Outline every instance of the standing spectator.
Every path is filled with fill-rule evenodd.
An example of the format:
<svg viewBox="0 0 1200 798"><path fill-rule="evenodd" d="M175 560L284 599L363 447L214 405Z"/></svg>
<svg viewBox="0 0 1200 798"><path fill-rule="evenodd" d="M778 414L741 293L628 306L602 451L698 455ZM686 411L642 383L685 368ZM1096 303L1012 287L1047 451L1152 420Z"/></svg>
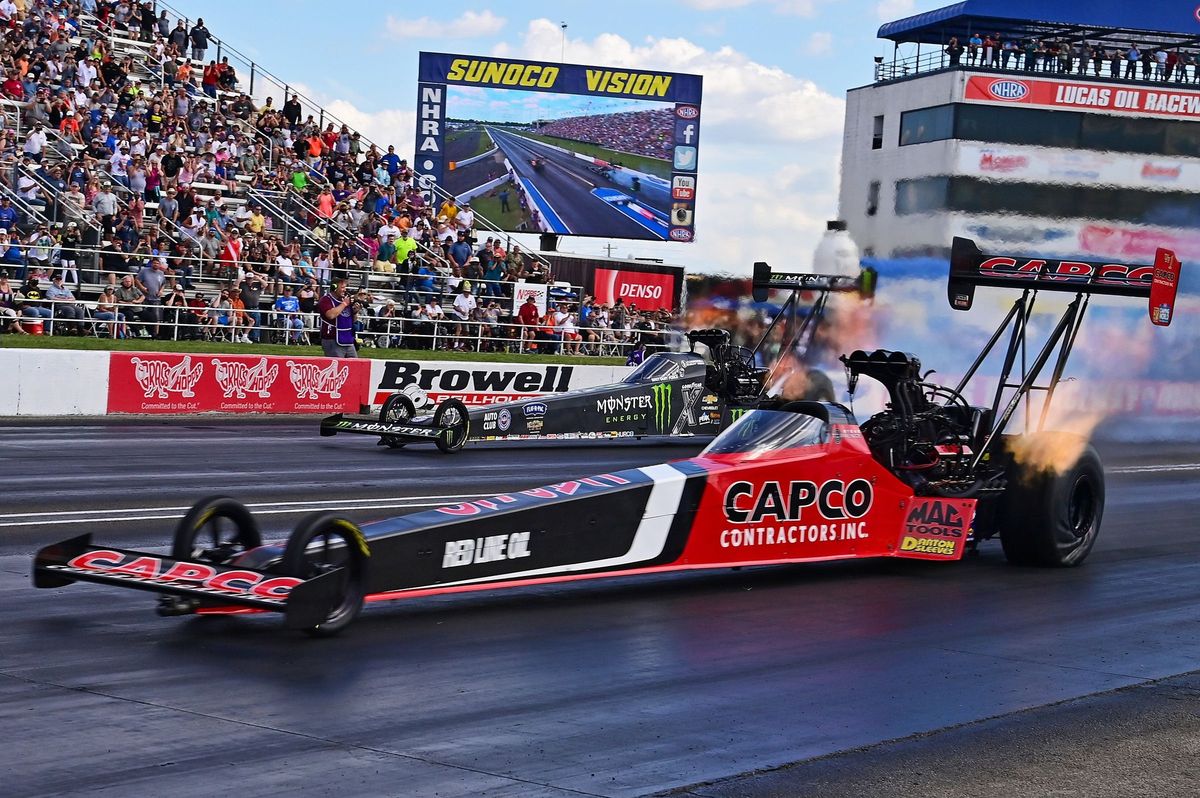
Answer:
<svg viewBox="0 0 1200 798"><path fill-rule="evenodd" d="M522 330L522 337L523 341L531 341L536 339L536 330L540 321L540 316L535 297L530 294L518 310L517 314L518 320Z"/></svg>
<svg viewBox="0 0 1200 798"><path fill-rule="evenodd" d="M1124 74L1124 79L1136 79L1137 73L1137 66L1141 59L1141 54L1136 44L1132 44L1126 54L1126 64Z"/></svg>
<svg viewBox="0 0 1200 798"><path fill-rule="evenodd" d="M118 198L112 190L112 182L104 181L101 189L91 201L91 209L99 218L106 234L112 235L114 231L114 222L118 209Z"/></svg>
<svg viewBox="0 0 1200 798"><path fill-rule="evenodd" d="M961 57L964 50L957 37L951 37L947 46L944 50L948 57L950 67L958 67L961 61ZM502 203L502 212L507 210L507 196Z"/></svg>
<svg viewBox="0 0 1200 798"><path fill-rule="evenodd" d="M335 281L329 293L325 294L318 303L320 335L324 354L329 357L358 357L355 347L354 316L351 298L347 290L348 281L343 278Z"/></svg>
<svg viewBox="0 0 1200 798"><path fill-rule="evenodd" d="M968 40L968 64L972 66L976 65L979 59L980 54L980 50L983 45L983 40L978 33L973 33Z"/></svg>
<svg viewBox="0 0 1200 798"><path fill-rule="evenodd" d="M477 307L477 302L471 292L471 285L469 281L463 280L460 286L460 291L455 297L452 308L456 323L454 349L459 350L463 349L462 338L465 334L469 335L471 331L467 324Z"/></svg>
<svg viewBox="0 0 1200 798"><path fill-rule="evenodd" d="M246 311L246 306L241 294L241 290L237 288L230 288L227 293L229 304L230 327L232 340L236 342L249 344L253 342L249 335L255 324ZM242 329L242 335L238 334L238 329Z"/></svg>
<svg viewBox="0 0 1200 798"><path fill-rule="evenodd" d="M262 319L261 310L261 298L265 285L257 274L250 273L246 278L241 287L241 298L245 307L244 311L251 321L248 334L251 341L256 344L261 342Z"/></svg>
<svg viewBox="0 0 1200 798"><path fill-rule="evenodd" d="M144 296L142 315L142 320L148 322L149 337L156 337L159 332L158 326L162 315L161 311L165 281L165 263L156 257L148 261L138 272L136 276L137 287L143 292Z"/></svg>
<svg viewBox="0 0 1200 798"><path fill-rule="evenodd" d="M196 25L194 25L188 35L191 45L191 60L203 62L205 57L205 53L208 47L211 34L205 26L202 18L198 18Z"/></svg>

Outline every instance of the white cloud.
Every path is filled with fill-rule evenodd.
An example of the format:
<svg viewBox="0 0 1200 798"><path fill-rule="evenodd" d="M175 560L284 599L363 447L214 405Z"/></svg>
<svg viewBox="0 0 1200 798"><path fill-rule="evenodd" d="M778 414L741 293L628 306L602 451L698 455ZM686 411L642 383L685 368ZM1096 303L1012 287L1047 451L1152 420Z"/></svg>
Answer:
<svg viewBox="0 0 1200 798"><path fill-rule="evenodd" d="M403 20L389 15L386 21L387 31L392 35L410 38L444 38L459 39L483 37L494 35L504 28L507 19L494 15L489 9L479 12L467 10L458 17L449 21L438 21L426 16L413 20Z"/></svg>
<svg viewBox="0 0 1200 798"><path fill-rule="evenodd" d="M831 33L827 32L814 32L809 36L804 45L803 49L806 54L814 56L827 55L831 53L833 49L833 37Z"/></svg>
<svg viewBox="0 0 1200 798"><path fill-rule="evenodd" d="M879 19L886 21L892 21L904 18L913 14L915 9L914 0L879 0L876 6L876 13Z"/></svg>
<svg viewBox="0 0 1200 798"><path fill-rule="evenodd" d="M755 1L753 0L680 0L685 5L700 10L705 11L722 10L743 7Z"/></svg>
<svg viewBox="0 0 1200 798"><path fill-rule="evenodd" d="M770 6L776 13L807 17L815 15L817 4L826 0L680 0L683 4L701 11L720 11L741 8L757 3Z"/></svg>

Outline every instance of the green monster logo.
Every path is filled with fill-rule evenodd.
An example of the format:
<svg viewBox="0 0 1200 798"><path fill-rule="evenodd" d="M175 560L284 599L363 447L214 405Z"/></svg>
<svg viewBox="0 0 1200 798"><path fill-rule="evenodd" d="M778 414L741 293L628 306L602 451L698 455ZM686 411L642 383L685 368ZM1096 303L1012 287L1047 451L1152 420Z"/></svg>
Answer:
<svg viewBox="0 0 1200 798"><path fill-rule="evenodd" d="M670 429L671 424L672 384L664 382L652 385L652 394L654 405L656 427L661 432L667 433Z"/></svg>
<svg viewBox="0 0 1200 798"><path fill-rule="evenodd" d="M730 408L730 421L735 422L748 412L751 408Z"/></svg>

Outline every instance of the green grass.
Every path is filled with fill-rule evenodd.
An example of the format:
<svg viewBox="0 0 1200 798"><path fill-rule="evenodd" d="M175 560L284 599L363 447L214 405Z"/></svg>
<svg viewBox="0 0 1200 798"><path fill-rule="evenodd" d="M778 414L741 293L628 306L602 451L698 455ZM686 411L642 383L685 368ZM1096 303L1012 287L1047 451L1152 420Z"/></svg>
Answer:
<svg viewBox="0 0 1200 798"><path fill-rule="evenodd" d="M469 135L475 135L475 141L474 145L469 153L461 157L459 160L465 160L487 152L495 146L490 137L483 128L475 128L473 129L458 131L447 135L446 140L447 144L455 142Z"/></svg>
<svg viewBox="0 0 1200 798"><path fill-rule="evenodd" d="M142 339L128 339L120 340L91 338L5 335L0 340L0 348L38 348L62 350L143 351L220 354L258 354L323 357L323 351L317 346L254 345L217 342L187 341L158 341ZM543 356L502 353L486 353L393 349L359 348L360 357L378 359L546 363L581 365L624 365L624 358L573 356Z"/></svg>
<svg viewBox="0 0 1200 798"><path fill-rule="evenodd" d="M508 181L499 187L493 189L484 194L471 198L472 209L478 214L482 216L503 230L516 231L525 220L518 198L518 193L512 181ZM509 190L509 211L504 213L500 211L500 202L497 196L504 189Z"/></svg>
<svg viewBox="0 0 1200 798"><path fill-rule="evenodd" d="M533 133L523 130L513 132L520 135L611 162L619 162L626 167L661 177L668 180L671 178L671 164L665 160L614 151L594 144Z"/></svg>

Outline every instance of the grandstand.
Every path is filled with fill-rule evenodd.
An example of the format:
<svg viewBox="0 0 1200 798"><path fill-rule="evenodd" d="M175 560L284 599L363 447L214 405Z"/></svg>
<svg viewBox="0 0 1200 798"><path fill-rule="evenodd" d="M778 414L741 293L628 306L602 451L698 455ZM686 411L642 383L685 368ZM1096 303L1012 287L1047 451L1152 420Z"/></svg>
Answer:
<svg viewBox="0 0 1200 798"><path fill-rule="evenodd" d="M569 117L542 123L536 130L540 134L601 145L622 152L665 160L671 157L672 147L673 111L668 108L660 109Z"/></svg>
<svg viewBox="0 0 1200 798"><path fill-rule="evenodd" d="M360 296L362 336L385 345L519 349L530 336L513 323L509 298L516 282L548 283L549 299L580 301L579 288L554 282L549 263L434 186L424 186L393 146L379 146L235 50L197 20L188 19L164 3L98 2L81 6L48 0L27 0L24 9L0 20L5 41L0 54L8 77L0 91L0 226L12 236L0 244L0 266L41 296L0 292L0 319L10 332L39 326L26 310L56 305L44 295L55 272L62 271L88 321L93 321L104 289L148 267L163 274L164 297L115 308L129 324L84 324L90 334L218 335L237 340L296 340L285 332L289 317L302 319L301 342L313 331L312 300L331 279L349 276ZM456 319L453 301L467 282L477 307ZM275 308L286 286L302 301L298 318ZM616 329L596 337L618 349L632 339L631 329ZM253 301L244 311L217 305L233 289ZM190 311L171 303L177 288L185 289Z"/></svg>

